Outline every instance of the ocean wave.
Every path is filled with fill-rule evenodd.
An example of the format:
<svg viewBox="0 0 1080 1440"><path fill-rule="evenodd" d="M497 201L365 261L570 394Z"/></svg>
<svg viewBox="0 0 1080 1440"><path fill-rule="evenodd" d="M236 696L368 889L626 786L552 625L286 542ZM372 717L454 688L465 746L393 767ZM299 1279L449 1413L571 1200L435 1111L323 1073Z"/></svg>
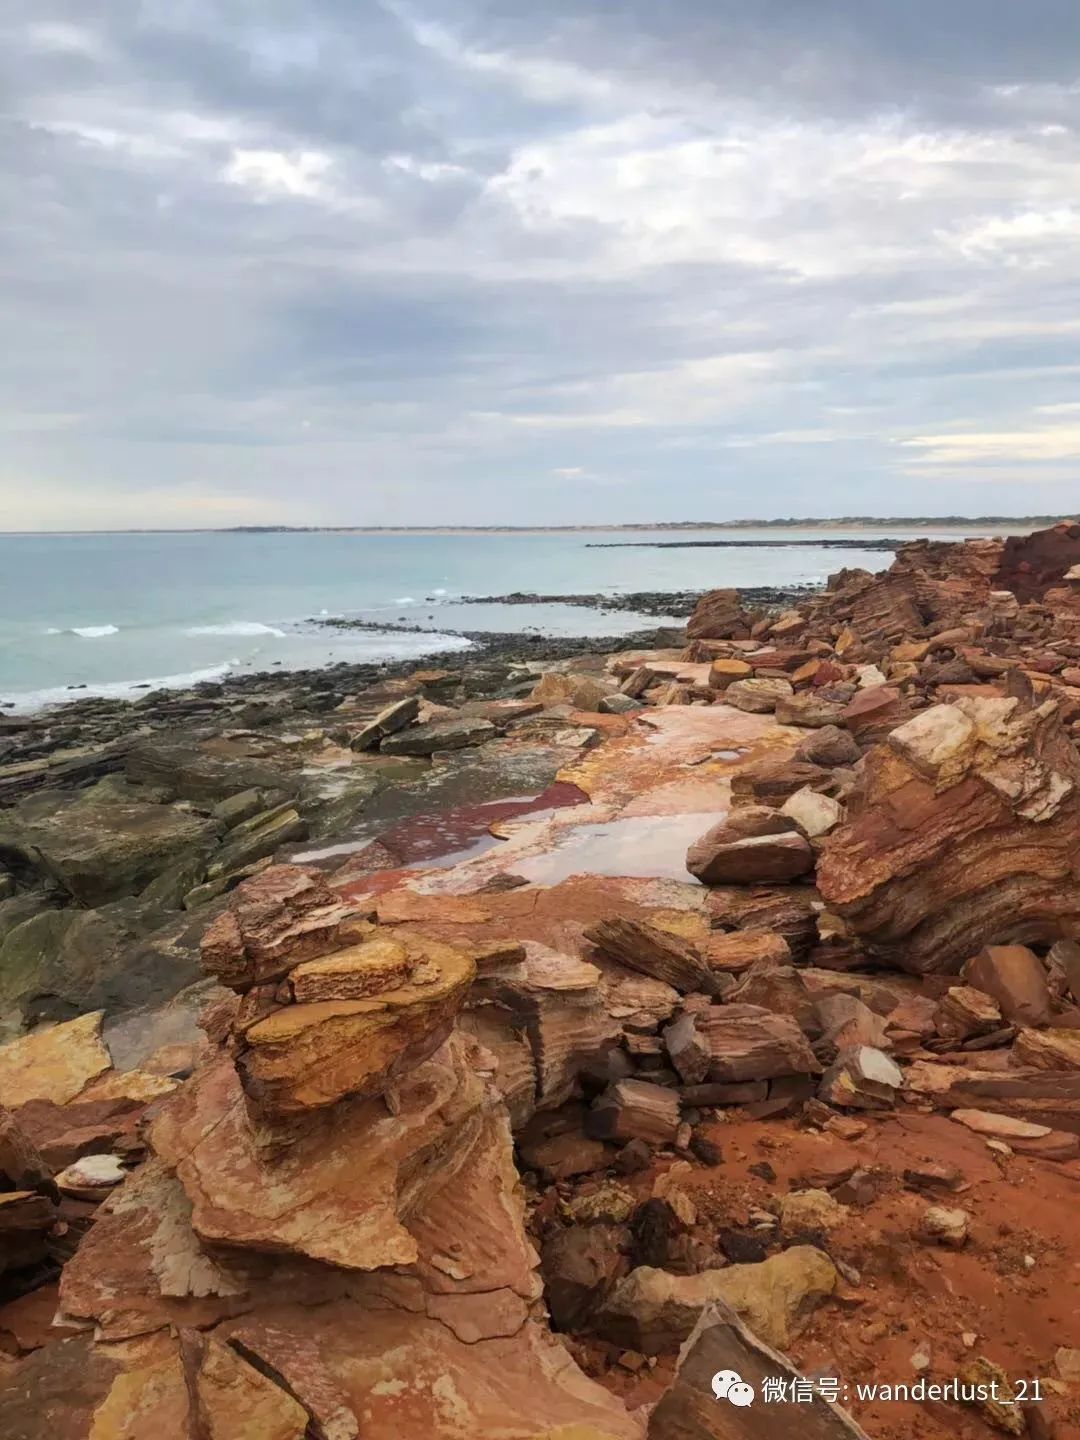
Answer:
<svg viewBox="0 0 1080 1440"><path fill-rule="evenodd" d="M130 681L104 682L73 686L56 686L15 694L9 694L6 698L14 702L14 708L4 713L27 713L89 697L120 699L137 698L148 690L169 689L186 689L200 683L221 680L241 661L235 660L215 666L183 673Z"/></svg>
<svg viewBox="0 0 1080 1440"><path fill-rule="evenodd" d="M70 627L66 629L58 627L49 627L45 633L51 635L70 634L89 639L105 637L119 633L119 627L112 624Z"/></svg>
<svg viewBox="0 0 1080 1440"><path fill-rule="evenodd" d="M405 606L406 605L414 605L419 603L414 597L406 595L406 596L396 598L392 603L395 605Z"/></svg>
<svg viewBox="0 0 1080 1440"><path fill-rule="evenodd" d="M248 621L234 621L211 625L190 627L184 632L190 636L219 636L238 637L271 636L284 639L286 631L260 622Z"/></svg>

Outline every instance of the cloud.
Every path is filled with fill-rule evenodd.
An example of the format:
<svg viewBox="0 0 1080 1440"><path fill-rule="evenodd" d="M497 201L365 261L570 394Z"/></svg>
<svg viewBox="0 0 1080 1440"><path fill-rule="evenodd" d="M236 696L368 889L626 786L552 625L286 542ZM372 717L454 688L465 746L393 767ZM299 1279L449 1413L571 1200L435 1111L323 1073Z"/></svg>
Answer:
<svg viewBox="0 0 1080 1440"><path fill-rule="evenodd" d="M674 520L690 516L1055 508L1078 460L1076 414L1080 149L1080 9L1070 0L987 7L985 1L783 0L600 4L598 0L396 0L231 6L220 0L41 0L31 17L0 17L0 191L6 348L0 358L0 529L83 524L294 523Z"/></svg>

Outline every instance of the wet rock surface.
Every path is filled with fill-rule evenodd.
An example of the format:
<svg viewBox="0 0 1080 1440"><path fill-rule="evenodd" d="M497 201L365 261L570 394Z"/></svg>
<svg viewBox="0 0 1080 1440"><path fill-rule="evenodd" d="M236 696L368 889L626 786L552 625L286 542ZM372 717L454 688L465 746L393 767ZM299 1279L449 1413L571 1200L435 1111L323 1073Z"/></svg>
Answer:
<svg viewBox="0 0 1080 1440"><path fill-rule="evenodd" d="M120 706L95 701L15 727L21 758L0 770L0 996L7 1036L0 1062L0 1434L85 1440L140 1434L585 1440L776 1434L787 1407L721 1404L711 1392L719 1370L811 1386L797 1421L811 1436L1069 1434L1078 1417L1075 1189L1080 1163L1080 976L1076 899L1080 638L1080 525L1016 540L903 546L885 576L849 573L768 613L743 592L702 596L687 644L634 644L527 664L508 659L256 681ZM853 1384L913 1378L1001 1377L1000 1403L859 1399ZM1008 1405L1022 1376L1046 1377L1039 1407ZM848 1415L819 1393L828 1375L850 1386Z"/></svg>

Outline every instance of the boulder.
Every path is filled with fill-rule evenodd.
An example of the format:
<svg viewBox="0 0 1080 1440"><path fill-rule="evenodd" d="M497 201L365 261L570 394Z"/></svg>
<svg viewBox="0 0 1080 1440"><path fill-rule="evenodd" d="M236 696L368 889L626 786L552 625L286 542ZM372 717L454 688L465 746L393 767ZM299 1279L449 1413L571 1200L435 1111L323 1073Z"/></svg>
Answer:
<svg viewBox="0 0 1080 1440"><path fill-rule="evenodd" d="M541 1250L541 1270L544 1280L545 1296L553 1324L559 1330L574 1332L584 1329L595 1311L607 1297L614 1286L629 1270L627 1255L630 1245L630 1232L621 1226L600 1223L556 1228L546 1238Z"/></svg>
<svg viewBox="0 0 1080 1440"><path fill-rule="evenodd" d="M735 682L752 677L754 668L745 661L734 658L721 657L713 661L709 668L708 683L710 688L719 691L725 690Z"/></svg>
<svg viewBox="0 0 1080 1440"><path fill-rule="evenodd" d="M381 741L379 753L412 756L428 756L438 751L455 750L482 744L499 733L490 721L478 717L456 716L405 729L390 735Z"/></svg>
<svg viewBox="0 0 1080 1440"><path fill-rule="evenodd" d="M700 639L727 639L749 633L750 618L742 609L738 591L734 589L717 589L706 593L698 601L687 625L687 638L691 640Z"/></svg>
<svg viewBox="0 0 1080 1440"><path fill-rule="evenodd" d="M734 681L724 692L724 702L746 712L763 714L773 712L781 701L791 697L794 692L790 682L784 679L757 677Z"/></svg>
<svg viewBox="0 0 1080 1440"><path fill-rule="evenodd" d="M1037 1030L1023 1027L1017 1036L1012 1049L1012 1061L1018 1066L1042 1070L1063 1071L1080 1071L1080 1030L1066 1029Z"/></svg>
<svg viewBox="0 0 1080 1440"><path fill-rule="evenodd" d="M1002 1026L1002 1012L997 1002L989 995L970 986L956 986L949 989L939 1002L934 1014L934 1025L938 1035L948 1039L965 1040L974 1036L990 1033Z"/></svg>
<svg viewBox="0 0 1080 1440"><path fill-rule="evenodd" d="M990 997L998 1004L1001 1016L1007 1021L1030 1026L1045 1024L1050 1017L1050 995L1046 972L1039 958L1024 945L990 945L965 963L962 973L968 985Z"/></svg>
<svg viewBox="0 0 1080 1440"><path fill-rule="evenodd" d="M708 1044L711 1054L709 1079L720 1082L739 1082L766 1079L787 1075L817 1075L820 1067L803 1032L793 1019L753 1004L731 1004L722 1006L714 1005L696 1015L696 1025Z"/></svg>
<svg viewBox="0 0 1080 1440"><path fill-rule="evenodd" d="M767 1344L787 1347L808 1321L815 1308L835 1291L838 1278L834 1264L824 1252L811 1246L795 1246L759 1264L736 1265L684 1277L646 1266L638 1267L618 1283L596 1315L593 1328L603 1338L649 1355L675 1352L689 1336L705 1306L718 1300L730 1306L756 1335Z"/></svg>
<svg viewBox="0 0 1080 1440"><path fill-rule="evenodd" d="M789 797L780 808L780 813L795 821L800 831L809 839L820 838L836 828L843 818L844 808L837 800L808 788L803 788Z"/></svg>
<svg viewBox="0 0 1080 1440"><path fill-rule="evenodd" d="M860 780L847 802L847 821L833 833L818 866L818 886L829 909L838 913L878 958L915 973L955 974L977 946L1007 939L1054 940L1080 934L1080 891L1072 881L1074 859L1080 840L1080 757L1062 727L1054 701L1027 710L1016 698L965 697L950 705L933 706L901 726L864 759ZM968 983L993 995L989 986L972 973Z"/></svg>
<svg viewBox="0 0 1080 1440"><path fill-rule="evenodd" d="M869 1109L885 1109L894 1106L897 1091L903 1082L903 1071L881 1050L865 1045L842 1053L822 1078L818 1093L820 1098L827 1103L844 1108Z"/></svg>
<svg viewBox="0 0 1080 1440"><path fill-rule="evenodd" d="M231 897L230 908L209 924L202 943L202 967L223 984L239 991L280 979L291 969L305 959L321 957L352 942L356 938L355 907L343 902L320 873L299 866L274 866L240 885Z"/></svg>
<svg viewBox="0 0 1080 1440"><path fill-rule="evenodd" d="M702 960L693 946L679 937L646 922L615 915L585 930L585 938L599 949L630 968L664 982L682 993L695 992L715 994L729 987L726 977L715 974Z"/></svg>
<svg viewBox="0 0 1080 1440"><path fill-rule="evenodd" d="M795 760L827 768L855 765L861 758L862 750L849 730L840 728L834 724L828 724L801 740L795 752Z"/></svg>
<svg viewBox="0 0 1080 1440"><path fill-rule="evenodd" d="M673 1090L643 1080L629 1079L613 1083L595 1102L586 1119L586 1134L597 1140L623 1142L638 1139L657 1145L669 1145L675 1141L680 1121L679 1098Z"/></svg>
<svg viewBox="0 0 1080 1440"><path fill-rule="evenodd" d="M352 750L359 752L377 748L383 739L412 724L418 716L420 707L420 695L411 695L391 703L378 712L373 719L352 735L349 743Z"/></svg>
<svg viewBox="0 0 1080 1440"><path fill-rule="evenodd" d="M795 821L765 807L747 807L731 813L691 845L687 853L687 870L706 884L761 884L794 879L813 868L814 854L805 837L799 833Z"/></svg>
<svg viewBox="0 0 1080 1440"><path fill-rule="evenodd" d="M845 705L813 691L782 695L776 702L775 713L778 723L816 729L836 728L843 719ZM844 732L851 741L850 732Z"/></svg>

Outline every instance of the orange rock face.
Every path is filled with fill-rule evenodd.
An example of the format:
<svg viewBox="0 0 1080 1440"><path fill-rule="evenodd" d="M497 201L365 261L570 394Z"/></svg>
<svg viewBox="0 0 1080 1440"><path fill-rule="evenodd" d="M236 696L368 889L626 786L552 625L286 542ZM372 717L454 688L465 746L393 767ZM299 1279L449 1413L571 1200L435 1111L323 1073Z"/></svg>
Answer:
<svg viewBox="0 0 1080 1440"><path fill-rule="evenodd" d="M877 956L913 973L953 973L984 944L996 941L1073 938L1080 933L1080 887L1077 882L1080 848L1080 757L1062 729L1054 701L1026 710L1018 699L964 699L927 710L896 730L865 758L862 776L848 803L848 820L830 836L818 867L818 886L829 909L836 911Z"/></svg>

